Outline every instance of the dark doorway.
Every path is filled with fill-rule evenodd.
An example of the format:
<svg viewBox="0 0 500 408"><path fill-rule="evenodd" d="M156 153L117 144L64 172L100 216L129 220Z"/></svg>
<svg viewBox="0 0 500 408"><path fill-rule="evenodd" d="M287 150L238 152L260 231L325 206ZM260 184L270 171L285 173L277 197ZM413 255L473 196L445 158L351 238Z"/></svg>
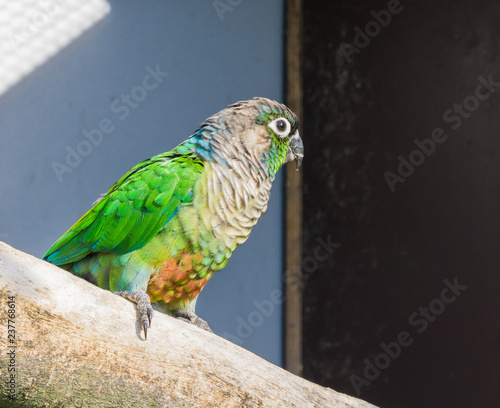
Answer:
<svg viewBox="0 0 500 408"><path fill-rule="evenodd" d="M304 162L304 228L303 357L305 378L387 408L404 407L500 407L500 2L459 0L431 1L315 1L304 1L304 118L303 131L306 154ZM319 238L340 244L327 260L314 258Z"/></svg>

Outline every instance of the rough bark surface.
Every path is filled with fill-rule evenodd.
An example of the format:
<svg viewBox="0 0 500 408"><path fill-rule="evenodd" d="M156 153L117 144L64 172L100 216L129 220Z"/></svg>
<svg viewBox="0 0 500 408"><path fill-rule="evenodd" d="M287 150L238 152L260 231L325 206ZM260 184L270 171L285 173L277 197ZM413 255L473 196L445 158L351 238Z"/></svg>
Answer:
<svg viewBox="0 0 500 408"><path fill-rule="evenodd" d="M374 407L365 402L320 386L298 377L219 337L160 313L155 314L147 341L143 340L133 304L47 263L0 242L0 324L1 330L0 407L198 407ZM8 298L14 296L15 316L9 322L15 326L15 340L11 344L8 335ZM11 373L15 373L15 400L8 399ZM15 350L15 371L8 372L13 363L7 352Z"/></svg>

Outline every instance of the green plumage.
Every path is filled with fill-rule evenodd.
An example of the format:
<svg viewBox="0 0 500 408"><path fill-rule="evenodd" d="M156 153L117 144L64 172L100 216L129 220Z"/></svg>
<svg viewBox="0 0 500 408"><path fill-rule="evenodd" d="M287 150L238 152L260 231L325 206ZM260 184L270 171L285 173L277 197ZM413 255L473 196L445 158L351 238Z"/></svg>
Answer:
<svg viewBox="0 0 500 408"><path fill-rule="evenodd" d="M302 160L303 149L297 130L297 120L289 108L261 97L233 105L210 118L187 140L171 151L151 158L137 165L128 172L46 252L44 259L94 283L103 288L115 291L146 291L150 299L166 312L193 310L196 298L212 274L224 267L235 248L245 241L261 214L266 211L272 181L279 166L292 159Z"/></svg>
<svg viewBox="0 0 500 408"><path fill-rule="evenodd" d="M53 263L60 265L73 263L94 252L105 251L121 255L141 248L156 235L174 213L181 203L188 203L192 201L191 189L203 170L203 163L196 156L176 155L175 150L154 157L143 162L133 168L111 187L109 191L46 252L45 259Z"/></svg>

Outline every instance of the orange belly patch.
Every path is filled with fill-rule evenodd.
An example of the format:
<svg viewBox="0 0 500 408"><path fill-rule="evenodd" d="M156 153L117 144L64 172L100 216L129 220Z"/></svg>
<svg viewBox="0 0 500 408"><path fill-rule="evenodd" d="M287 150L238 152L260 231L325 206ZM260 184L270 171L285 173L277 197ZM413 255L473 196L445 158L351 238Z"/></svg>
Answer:
<svg viewBox="0 0 500 408"><path fill-rule="evenodd" d="M154 271L148 283L147 293L150 297L152 302L162 301L173 307L188 304L197 297L214 272L208 273L205 277L201 278L193 268L193 264L197 265L201 264L202 254L192 255L184 253L179 259L170 258L163 263L162 266Z"/></svg>

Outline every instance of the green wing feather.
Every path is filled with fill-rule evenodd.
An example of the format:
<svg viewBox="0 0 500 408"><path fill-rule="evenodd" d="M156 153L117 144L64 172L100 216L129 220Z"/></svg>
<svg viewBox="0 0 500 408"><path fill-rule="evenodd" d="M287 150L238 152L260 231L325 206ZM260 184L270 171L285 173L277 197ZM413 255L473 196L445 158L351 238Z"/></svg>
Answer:
<svg viewBox="0 0 500 408"><path fill-rule="evenodd" d="M73 263L94 252L112 252L119 255L139 249L151 240L164 226L177 211L180 204L192 202L192 188L203 170L202 160L191 154L179 154L176 150L151 158L135 166L110 188L108 192L61 237L44 255L44 259L58 265Z"/></svg>

